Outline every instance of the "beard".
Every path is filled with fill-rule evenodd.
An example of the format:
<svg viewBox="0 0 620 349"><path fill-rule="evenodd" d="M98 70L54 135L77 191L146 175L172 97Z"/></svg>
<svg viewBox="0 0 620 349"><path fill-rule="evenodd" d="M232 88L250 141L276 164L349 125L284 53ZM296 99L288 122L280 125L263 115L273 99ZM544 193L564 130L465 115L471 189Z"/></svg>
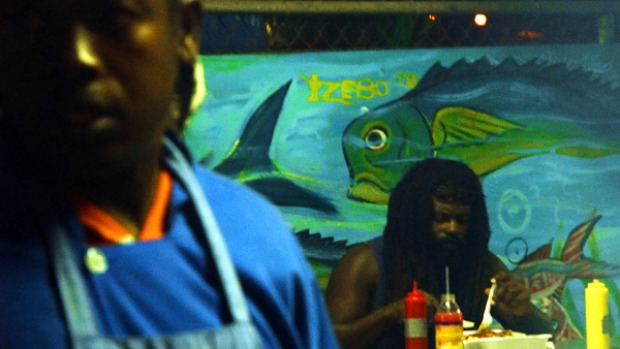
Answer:
<svg viewBox="0 0 620 349"><path fill-rule="evenodd" d="M458 269L464 265L465 258L468 247L467 241L463 238L450 236L434 239L431 246L434 265L437 267L443 267L447 266L451 269Z"/></svg>

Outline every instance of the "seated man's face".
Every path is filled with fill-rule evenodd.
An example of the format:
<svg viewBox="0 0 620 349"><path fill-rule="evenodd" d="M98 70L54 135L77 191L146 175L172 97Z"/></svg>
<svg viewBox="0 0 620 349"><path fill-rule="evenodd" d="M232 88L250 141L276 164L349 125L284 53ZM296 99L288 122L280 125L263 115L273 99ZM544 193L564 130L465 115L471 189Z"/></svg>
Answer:
<svg viewBox="0 0 620 349"><path fill-rule="evenodd" d="M467 242L465 238L467 232L470 212L470 206L462 203L451 201L445 201L433 196L433 203L434 213L432 225L432 233L434 238L432 244L434 264L441 267L448 266L453 269L458 269L461 265L467 249Z"/></svg>
<svg viewBox="0 0 620 349"><path fill-rule="evenodd" d="M434 197L433 198L434 215L432 225L432 231L435 238L440 240L447 238L464 238L468 228L470 210L470 206L459 202L446 202Z"/></svg>

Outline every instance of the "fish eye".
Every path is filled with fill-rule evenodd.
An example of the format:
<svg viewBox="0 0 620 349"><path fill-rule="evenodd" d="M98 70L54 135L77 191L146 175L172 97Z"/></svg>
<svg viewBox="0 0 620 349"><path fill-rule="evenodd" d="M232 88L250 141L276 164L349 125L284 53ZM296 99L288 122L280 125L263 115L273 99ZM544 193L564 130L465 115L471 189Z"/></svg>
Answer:
<svg viewBox="0 0 620 349"><path fill-rule="evenodd" d="M380 128L373 128L367 132L364 138L367 148L374 150L379 150L384 149L387 145L387 141L388 137L386 131Z"/></svg>

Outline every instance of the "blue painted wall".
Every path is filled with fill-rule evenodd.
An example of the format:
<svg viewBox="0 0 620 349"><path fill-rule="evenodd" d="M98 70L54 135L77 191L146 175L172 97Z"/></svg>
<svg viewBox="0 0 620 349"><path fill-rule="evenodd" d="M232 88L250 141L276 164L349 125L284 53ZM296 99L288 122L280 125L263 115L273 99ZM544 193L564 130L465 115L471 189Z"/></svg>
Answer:
<svg viewBox="0 0 620 349"><path fill-rule="evenodd" d="M620 45L545 46L343 52L264 55L203 56L207 96L187 127L186 136L193 154L204 165L256 188L276 204L296 232L321 281L327 278L330 268L347 247L381 234L387 210L382 196L409 165L422 156L449 157L467 162L482 178L493 231L490 246L492 251L529 283L535 301L564 325L563 338L581 337L584 333L583 284L600 277L610 289L610 307L612 326L619 324L620 262L615 257L620 247L620 76ZM377 178L376 185L351 188L353 175Z"/></svg>

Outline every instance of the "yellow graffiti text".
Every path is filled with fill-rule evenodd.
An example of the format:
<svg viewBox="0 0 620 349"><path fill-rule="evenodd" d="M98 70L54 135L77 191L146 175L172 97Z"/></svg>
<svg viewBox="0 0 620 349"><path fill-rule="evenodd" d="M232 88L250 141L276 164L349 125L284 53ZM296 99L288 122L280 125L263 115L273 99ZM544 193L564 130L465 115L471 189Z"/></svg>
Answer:
<svg viewBox="0 0 620 349"><path fill-rule="evenodd" d="M306 100L310 102L323 102L340 103L346 105L354 105L356 99L369 100L378 97L385 97L389 92L389 84L385 81L375 81L369 78L364 78L357 80L328 81L319 79L318 74L312 74L310 79L302 74L301 79L306 81L310 90L310 94Z"/></svg>
<svg viewBox="0 0 620 349"><path fill-rule="evenodd" d="M418 83L418 74L409 72L398 72L394 78L393 81L396 85L406 87L404 88L412 89L416 88L416 87Z"/></svg>

